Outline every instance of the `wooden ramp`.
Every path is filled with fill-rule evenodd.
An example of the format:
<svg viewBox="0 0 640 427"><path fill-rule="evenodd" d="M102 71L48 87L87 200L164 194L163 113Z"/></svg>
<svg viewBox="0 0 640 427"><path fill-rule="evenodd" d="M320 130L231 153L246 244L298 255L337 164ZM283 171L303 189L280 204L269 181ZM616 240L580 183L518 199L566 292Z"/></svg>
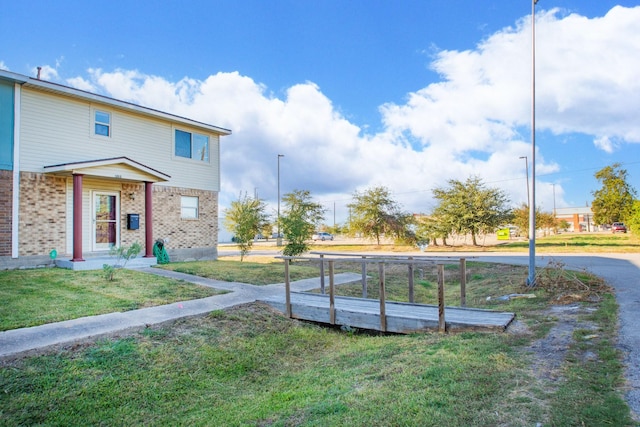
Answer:
<svg viewBox="0 0 640 427"><path fill-rule="evenodd" d="M433 305L417 304L387 301L381 310L380 300L338 296L334 297L334 309L332 314L329 295L300 292L291 292L290 296L291 306L291 317L302 320L366 329L398 333L409 333L441 330L439 320L439 306ZM493 330L504 331L515 317L515 313L499 312L488 310L453 307L445 307L444 312L446 331L475 330ZM281 297L270 297L261 300L287 314L285 295ZM381 320L381 311L385 314Z"/></svg>

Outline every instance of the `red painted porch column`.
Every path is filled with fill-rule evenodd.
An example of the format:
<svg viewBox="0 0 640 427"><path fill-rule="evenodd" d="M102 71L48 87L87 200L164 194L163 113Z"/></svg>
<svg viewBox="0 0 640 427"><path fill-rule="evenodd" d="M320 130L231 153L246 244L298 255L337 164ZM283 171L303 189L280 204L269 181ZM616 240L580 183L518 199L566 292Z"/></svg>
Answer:
<svg viewBox="0 0 640 427"><path fill-rule="evenodd" d="M84 261L82 251L82 188L83 174L73 174L73 257L71 261L74 262Z"/></svg>
<svg viewBox="0 0 640 427"><path fill-rule="evenodd" d="M153 252L153 247L154 243L153 238L153 231L152 208L152 182L145 182L145 249L145 258L154 257Z"/></svg>

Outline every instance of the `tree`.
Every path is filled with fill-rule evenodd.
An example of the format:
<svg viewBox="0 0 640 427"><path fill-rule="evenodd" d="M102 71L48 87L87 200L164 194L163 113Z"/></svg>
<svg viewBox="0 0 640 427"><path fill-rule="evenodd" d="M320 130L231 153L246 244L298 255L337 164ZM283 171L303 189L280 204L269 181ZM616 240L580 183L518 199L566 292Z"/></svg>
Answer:
<svg viewBox="0 0 640 427"><path fill-rule="evenodd" d="M433 243L434 246L438 246L437 239L441 238L445 247L447 244L446 240L449 236L451 229L446 222L437 216L432 215L430 216L422 216L418 217L416 230L417 240L427 243Z"/></svg>
<svg viewBox="0 0 640 427"><path fill-rule="evenodd" d="M523 203L520 207L513 209L511 223L516 226L523 233L529 238L529 209L528 205ZM557 228L557 222L552 213L545 213L541 211L539 207L537 207L535 212L536 230L540 229L541 227L554 229Z"/></svg>
<svg viewBox="0 0 640 427"><path fill-rule="evenodd" d="M539 222L536 218L536 225L544 230L544 235L546 236L548 230L553 232L556 235L558 227L558 222L553 213L549 212L541 212ZM536 212L536 217L538 216L538 212Z"/></svg>
<svg viewBox="0 0 640 427"><path fill-rule="evenodd" d="M640 200L635 200L633 206L631 215L625 220L629 229L631 233L636 235L640 235Z"/></svg>
<svg viewBox="0 0 640 427"><path fill-rule="evenodd" d="M324 218L325 210L319 203L312 202L310 192L305 190L295 190L292 192L284 195L282 200L284 205L283 213L280 217L281 229L288 240L283 252L284 256L298 256L310 249L306 242L310 239L316 228Z"/></svg>
<svg viewBox="0 0 640 427"><path fill-rule="evenodd" d="M632 213L636 191L627 181L627 171L621 168L619 162L602 169L595 173L595 178L602 184L602 188L593 192L594 198L592 205L592 209L594 214L594 224L599 225L608 224L629 219Z"/></svg>
<svg viewBox="0 0 640 427"><path fill-rule="evenodd" d="M471 234L473 245L478 246L476 236L480 234L492 233L500 226L510 222L512 216L511 209L507 207L508 199L504 192L495 188L486 188L479 177L470 177L464 182L457 180L449 180L447 188L437 188L433 190L434 197L439 200L439 204L434 211L434 215L450 226L451 231L461 234Z"/></svg>
<svg viewBox="0 0 640 427"><path fill-rule="evenodd" d="M410 230L407 227L409 214L401 212L399 205L391 198L389 190L386 187L380 186L366 190L361 193L356 191L353 196L354 201L348 205L351 212L351 221L350 226L351 232L360 232L363 236L374 239L379 246L381 236L388 234L401 239L407 236Z"/></svg>
<svg viewBox="0 0 640 427"><path fill-rule="evenodd" d="M254 238L264 227L268 222L268 215L265 213L266 207L265 203L259 199L249 197L245 192L245 196L240 196L238 200L232 202L230 208L225 210L224 225L227 230L234 234L235 241L239 247L241 260L248 254L252 247Z"/></svg>

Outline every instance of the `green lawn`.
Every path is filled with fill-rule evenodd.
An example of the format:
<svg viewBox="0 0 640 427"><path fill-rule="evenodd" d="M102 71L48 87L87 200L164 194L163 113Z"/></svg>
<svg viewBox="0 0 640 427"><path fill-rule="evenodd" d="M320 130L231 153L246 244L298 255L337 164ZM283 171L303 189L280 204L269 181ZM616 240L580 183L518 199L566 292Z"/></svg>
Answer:
<svg viewBox="0 0 640 427"><path fill-rule="evenodd" d="M55 268L44 269L0 271L0 331L17 328L34 326L87 316L124 311L210 296L221 292L214 289L125 269L118 270L113 281L106 280L103 271L77 271Z"/></svg>
<svg viewBox="0 0 640 427"><path fill-rule="evenodd" d="M0 375L0 425L112 425L347 426L432 425L461 426L507 425L512 426L551 425L566 426L633 425L621 393L623 383L620 355L609 338L615 334L617 307L608 287L592 276L548 268L540 270L536 299L501 301L485 297L523 291L526 267L500 266L469 262L468 305L516 312L520 323L527 325L528 333L480 333L389 335L356 330L344 331L292 320L258 302L179 321L53 353L2 362ZM527 349L534 339L545 336L558 319L544 313L547 306L568 297L593 309L589 319L597 329L577 329L558 383L537 378L531 366L534 357ZM406 269L390 267L386 272L388 293L393 299L406 300ZM435 298L432 272L416 270L417 296L426 301ZM235 270L233 280L248 282L243 274L260 268L254 263L216 263L198 268ZM457 265L446 268L447 293L454 305L459 287ZM269 267L266 282L283 276L283 266ZM10 280L18 283L21 275L46 275L49 270L19 271ZM357 286L338 287L343 292L360 292ZM120 277L120 287L130 280L128 274ZM345 271L359 266L346 264L338 267ZM312 274L313 266L301 265L308 274ZM49 306L59 297L50 293ZM157 281L155 275L141 281ZM51 279L43 277L40 286Z"/></svg>
<svg viewBox="0 0 640 427"><path fill-rule="evenodd" d="M640 239L630 234L596 233L591 234L585 233L565 233L561 234L536 238L536 251L543 253L556 252L563 253L621 253L636 252L640 251ZM510 242L503 245L496 246L495 249L500 251L523 250L528 250L529 241L521 241L519 242Z"/></svg>
<svg viewBox="0 0 640 427"><path fill-rule="evenodd" d="M273 256L262 257L260 262L243 261L243 262L220 260L215 262L205 261L171 263L160 266L160 268L217 280L246 283L256 285L266 285L284 282L284 266L282 261L272 259L277 255L275 252ZM293 281L320 276L317 265L307 262L297 262L290 265L290 280Z"/></svg>

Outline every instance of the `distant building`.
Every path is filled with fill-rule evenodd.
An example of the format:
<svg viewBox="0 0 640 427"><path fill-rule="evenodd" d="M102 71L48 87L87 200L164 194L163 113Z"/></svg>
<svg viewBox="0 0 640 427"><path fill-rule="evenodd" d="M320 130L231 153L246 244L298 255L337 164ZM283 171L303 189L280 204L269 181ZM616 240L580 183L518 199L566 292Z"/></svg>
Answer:
<svg viewBox="0 0 640 427"><path fill-rule="evenodd" d="M144 247L140 256L153 257L152 247L157 239L164 239L172 260L191 259L215 259L217 255L218 229L218 195L220 188L220 137L231 134L229 130L122 101L6 71L0 70L0 269L49 264L53 252L78 264L87 256L105 254L113 246L128 246L137 241Z"/></svg>
<svg viewBox="0 0 640 427"><path fill-rule="evenodd" d="M593 213L590 206L586 206L584 207L579 207L559 208L555 209L555 218L561 221L565 219L570 226L567 231L578 232L592 232L605 230L602 226L595 225L593 221Z"/></svg>

